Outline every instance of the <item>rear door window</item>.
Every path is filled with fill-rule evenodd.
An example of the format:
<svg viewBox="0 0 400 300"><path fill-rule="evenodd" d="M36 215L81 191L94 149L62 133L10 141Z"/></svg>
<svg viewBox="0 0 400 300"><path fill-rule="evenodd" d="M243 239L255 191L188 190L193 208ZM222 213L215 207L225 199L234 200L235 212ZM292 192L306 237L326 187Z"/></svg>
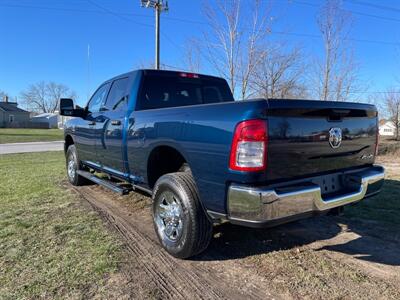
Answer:
<svg viewBox="0 0 400 300"><path fill-rule="evenodd" d="M129 78L127 77L115 80L112 85L111 89L104 107L105 110L114 110L114 111L127 109L129 95L128 94L128 88Z"/></svg>

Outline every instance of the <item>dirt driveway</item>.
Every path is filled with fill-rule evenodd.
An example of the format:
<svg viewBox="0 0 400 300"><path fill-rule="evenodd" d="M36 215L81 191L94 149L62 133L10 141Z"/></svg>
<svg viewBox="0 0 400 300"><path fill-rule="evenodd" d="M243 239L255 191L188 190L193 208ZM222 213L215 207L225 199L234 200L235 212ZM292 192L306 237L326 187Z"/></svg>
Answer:
<svg viewBox="0 0 400 300"><path fill-rule="evenodd" d="M334 298L400 298L400 227L395 218L391 223L357 215L357 207L350 208L350 213L340 217L325 216L293 223L271 229L254 230L226 224L217 226L214 231L214 237L207 251L194 259L185 261L172 258L160 248L151 222L150 199L144 195L136 193L124 197L118 196L98 186L86 186L74 190L91 204L113 230L120 235L126 247L126 259L121 264L122 277L117 281L124 281L124 298L203 299L229 299ZM374 201L386 201L388 196L397 203L400 199L400 160L382 159L389 172L389 184L382 196L373 198L367 207L360 208L363 212L378 206ZM394 208L380 207L376 209L385 209L383 216L400 213L400 201Z"/></svg>

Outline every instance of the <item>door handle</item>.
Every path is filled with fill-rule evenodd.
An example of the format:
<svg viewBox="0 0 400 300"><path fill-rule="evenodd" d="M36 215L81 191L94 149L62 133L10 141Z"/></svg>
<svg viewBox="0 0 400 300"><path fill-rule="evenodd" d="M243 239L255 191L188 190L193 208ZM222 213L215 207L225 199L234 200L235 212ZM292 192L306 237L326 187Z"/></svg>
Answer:
<svg viewBox="0 0 400 300"><path fill-rule="evenodd" d="M88 125L91 126L95 125L97 123L94 121L88 121Z"/></svg>
<svg viewBox="0 0 400 300"><path fill-rule="evenodd" d="M121 121L119 120L112 120L111 123L111 125L116 125L114 126L121 125Z"/></svg>

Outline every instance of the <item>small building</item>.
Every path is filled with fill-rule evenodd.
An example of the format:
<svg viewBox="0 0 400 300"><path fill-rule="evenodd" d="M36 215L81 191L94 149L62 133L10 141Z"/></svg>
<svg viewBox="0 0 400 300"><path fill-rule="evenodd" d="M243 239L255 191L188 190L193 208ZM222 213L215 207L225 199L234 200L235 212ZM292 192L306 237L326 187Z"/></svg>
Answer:
<svg viewBox="0 0 400 300"><path fill-rule="evenodd" d="M55 113L43 113L32 117L30 119L32 123L39 123L46 124L49 126L46 128L58 128L58 121L59 115Z"/></svg>
<svg viewBox="0 0 400 300"><path fill-rule="evenodd" d="M20 127L25 127L28 122L29 124L30 118L29 119L30 113L18 107L17 102L9 102L7 95L1 103L0 101L0 127L6 128L11 127L11 128Z"/></svg>
<svg viewBox="0 0 400 300"><path fill-rule="evenodd" d="M76 117L64 116L59 115L58 118L58 127L59 129L63 129L65 125L65 124L67 121L72 119Z"/></svg>
<svg viewBox="0 0 400 300"><path fill-rule="evenodd" d="M379 135L384 136L389 136L394 137L396 134L396 128L393 122L392 121L382 120L381 120L379 124Z"/></svg>

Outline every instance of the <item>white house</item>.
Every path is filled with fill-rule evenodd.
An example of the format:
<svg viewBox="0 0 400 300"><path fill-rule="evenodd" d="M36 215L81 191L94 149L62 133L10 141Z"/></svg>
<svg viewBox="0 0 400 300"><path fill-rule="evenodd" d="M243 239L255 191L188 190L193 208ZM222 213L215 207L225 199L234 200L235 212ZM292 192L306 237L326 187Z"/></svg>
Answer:
<svg viewBox="0 0 400 300"><path fill-rule="evenodd" d="M47 128L57 128L58 126L58 119L59 115L54 113L43 113L30 118L31 122L38 123L44 123L48 124L49 127Z"/></svg>
<svg viewBox="0 0 400 300"><path fill-rule="evenodd" d="M379 127L379 134L382 136L395 136L396 132L396 128L393 122L389 121L383 121L385 122L380 122Z"/></svg>
<svg viewBox="0 0 400 300"><path fill-rule="evenodd" d="M65 124L68 120L72 119L75 117L63 116L59 115L58 118L58 127L59 129L63 129Z"/></svg>

